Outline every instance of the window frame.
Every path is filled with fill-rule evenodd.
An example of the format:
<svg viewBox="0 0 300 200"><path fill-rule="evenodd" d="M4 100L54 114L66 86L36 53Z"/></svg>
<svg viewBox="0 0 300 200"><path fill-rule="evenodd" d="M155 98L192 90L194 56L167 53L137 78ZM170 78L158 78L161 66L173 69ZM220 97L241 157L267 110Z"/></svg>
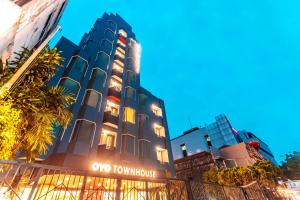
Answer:
<svg viewBox="0 0 300 200"><path fill-rule="evenodd" d="M121 148L121 153L125 153L125 152L122 151L123 149L123 144L124 146L123 141L122 135L123 136L129 136L134 138L134 143L133 154L131 154L135 156L136 155L135 152L136 152L135 149L136 143L135 145L136 141L136 136L135 136L131 134L125 133L127 134L121 134ZM126 148L126 153L126 154L130 154L132 153L128 153L128 149ZM127 140L126 142L128 143Z"/></svg>
<svg viewBox="0 0 300 200"><path fill-rule="evenodd" d="M74 101L75 101L74 105L76 102L81 89L81 85L80 82L77 81L71 78L66 76L62 76L58 82L56 86L61 86L62 87L60 84L63 79L68 79L78 84L79 87Z"/></svg>
<svg viewBox="0 0 300 200"><path fill-rule="evenodd" d="M81 106L86 105L84 103L86 95L88 91L93 91L99 94L100 94L100 102L98 99L99 102L96 104L99 105L94 109L97 109L98 111L99 112L100 112L102 101L103 96L102 93L96 90L92 89L86 89L81 103ZM97 108L98 106L99 106L98 110Z"/></svg>
<svg viewBox="0 0 300 200"><path fill-rule="evenodd" d="M101 50L99 51L98 51L95 58L95 62L99 61L98 60L98 54L103 53L107 55L108 57L108 62L107 66L104 66L105 69L108 69L110 65L111 60L111 56L105 52ZM102 68L100 67L99 67L97 64L98 67L96 68Z"/></svg>

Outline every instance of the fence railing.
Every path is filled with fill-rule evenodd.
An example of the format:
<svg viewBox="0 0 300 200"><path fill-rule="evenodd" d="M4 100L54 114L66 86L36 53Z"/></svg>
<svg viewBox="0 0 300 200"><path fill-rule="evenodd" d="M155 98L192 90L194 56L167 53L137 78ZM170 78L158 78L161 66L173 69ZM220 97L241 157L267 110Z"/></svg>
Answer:
<svg viewBox="0 0 300 200"><path fill-rule="evenodd" d="M50 200L70 200L80 199L88 200L90 199L109 200L165 200L169 199L176 200L184 200L188 199L186 186L185 182L175 179L153 179L149 180L130 177L124 177L108 175L107 176L95 175L85 171L47 165L22 163L11 161L6 161L0 160L0 199L33 200L43 199Z"/></svg>

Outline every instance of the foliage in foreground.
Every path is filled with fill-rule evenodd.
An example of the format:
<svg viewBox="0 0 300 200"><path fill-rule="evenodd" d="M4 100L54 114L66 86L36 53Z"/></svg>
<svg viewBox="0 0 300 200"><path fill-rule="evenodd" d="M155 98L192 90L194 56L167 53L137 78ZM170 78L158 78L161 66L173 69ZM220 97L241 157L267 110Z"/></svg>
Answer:
<svg viewBox="0 0 300 200"><path fill-rule="evenodd" d="M51 50L48 46L39 55L32 64L32 68L27 72L20 83L5 97L0 98L0 134L7 137L0 137L0 147L7 150L0 151L0 158L5 159L11 159L20 151L24 152L28 161L31 161L47 151L49 145L51 145L53 140L53 126L58 125L66 127L73 114L67 109L74 101L74 97L61 87L51 87L47 86L48 80L54 75L57 68L62 66L61 63L62 59L56 49ZM18 55L17 59L9 66L4 67L1 74L0 87L2 87L22 65L29 57L34 52L24 48ZM7 143L7 138L12 138L11 142Z"/></svg>
<svg viewBox="0 0 300 200"><path fill-rule="evenodd" d="M269 161L263 160L259 160L251 166L242 167L224 168L216 169L215 167L211 167L208 171L204 173L204 179L206 182L223 185L230 186L241 186L249 184L254 181L258 182L261 186L268 187L275 187L277 184L277 177L279 176L280 172L279 168Z"/></svg>
<svg viewBox="0 0 300 200"><path fill-rule="evenodd" d="M300 152L296 152L296 151L291 154L287 154L285 155L285 159L282 163L281 167L282 175L285 179L286 178L294 180L299 180L300 178Z"/></svg>

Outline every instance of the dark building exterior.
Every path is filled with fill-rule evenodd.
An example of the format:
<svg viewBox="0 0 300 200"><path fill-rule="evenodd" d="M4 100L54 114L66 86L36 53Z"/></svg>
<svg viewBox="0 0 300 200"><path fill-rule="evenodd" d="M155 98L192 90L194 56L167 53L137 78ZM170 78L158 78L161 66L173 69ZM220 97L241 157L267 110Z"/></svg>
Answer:
<svg viewBox="0 0 300 200"><path fill-rule="evenodd" d="M50 84L63 86L69 91L73 93L76 98L75 104L70 108L73 114L73 119L65 130L56 126L55 141L46 157L45 163L54 164L63 166L89 170L94 162L101 162L149 168L159 171L159 176L163 178L166 174L173 173L173 160L169 138L168 126L166 116L164 102L152 94L140 85L140 46L136 39L131 26L118 15L109 14L105 13L102 18L97 19L92 29L84 35L79 45L75 44L63 37L56 46L64 58L63 68L58 70Z"/></svg>

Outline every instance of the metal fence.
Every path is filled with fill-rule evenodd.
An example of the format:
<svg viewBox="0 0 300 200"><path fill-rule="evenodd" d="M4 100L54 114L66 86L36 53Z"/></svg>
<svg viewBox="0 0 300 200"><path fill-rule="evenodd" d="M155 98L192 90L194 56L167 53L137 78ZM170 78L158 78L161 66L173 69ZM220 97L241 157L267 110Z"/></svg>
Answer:
<svg viewBox="0 0 300 200"><path fill-rule="evenodd" d="M291 199L280 195L275 189L268 189L260 187L256 184L246 187L238 187L224 186L212 184L205 183L198 181L192 180L188 182L188 188L190 195L190 199L197 200L211 200L209 199L218 200L289 200Z"/></svg>
<svg viewBox="0 0 300 200"><path fill-rule="evenodd" d="M37 200L41 199L50 200L69 200L82 199L87 200L91 199L104 200L184 200L188 199L188 196L185 182L174 179L158 179L152 180L114 176L96 176L86 171L83 171L53 166L37 164L20 163L12 161L4 161L0 160L0 199L27 200Z"/></svg>

